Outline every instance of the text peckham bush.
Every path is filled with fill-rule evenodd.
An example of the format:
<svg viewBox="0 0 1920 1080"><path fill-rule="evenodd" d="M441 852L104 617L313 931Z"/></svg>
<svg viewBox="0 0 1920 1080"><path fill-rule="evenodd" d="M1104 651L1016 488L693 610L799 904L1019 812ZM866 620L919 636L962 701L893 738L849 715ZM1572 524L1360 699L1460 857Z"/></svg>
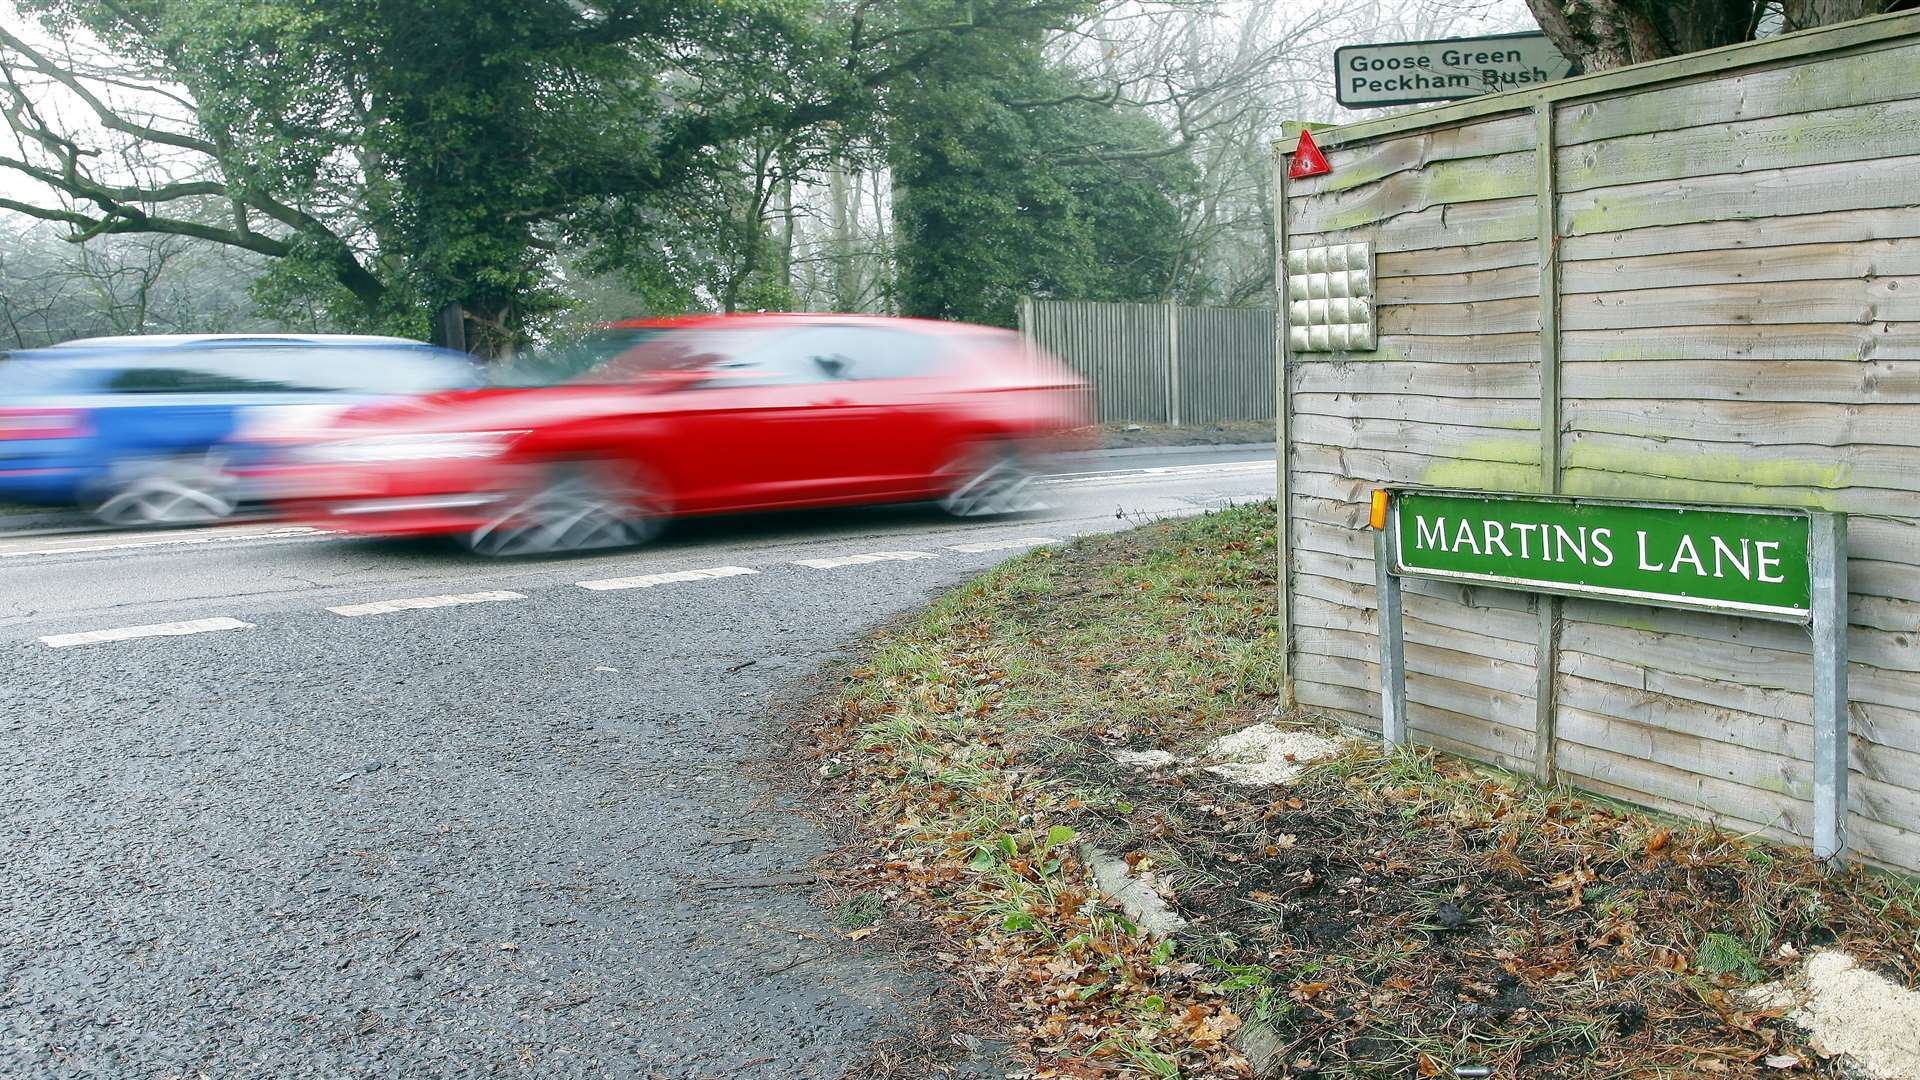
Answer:
<svg viewBox="0 0 1920 1080"><path fill-rule="evenodd" d="M1399 569L1423 576L1462 578L1518 587L1804 620L1811 606L1808 521L1804 514L1562 500L1494 499L1404 491L1395 498Z"/></svg>
<svg viewBox="0 0 1920 1080"><path fill-rule="evenodd" d="M1335 51L1336 98L1344 107L1364 108L1463 98L1566 78L1573 66L1544 35L1536 32L1469 38L1343 46Z"/></svg>

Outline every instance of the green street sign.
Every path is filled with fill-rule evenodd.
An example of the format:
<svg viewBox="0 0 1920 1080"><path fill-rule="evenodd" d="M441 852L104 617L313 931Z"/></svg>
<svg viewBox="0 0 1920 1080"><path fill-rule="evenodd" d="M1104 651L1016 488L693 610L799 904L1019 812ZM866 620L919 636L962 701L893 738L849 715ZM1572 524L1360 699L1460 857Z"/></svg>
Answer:
<svg viewBox="0 0 1920 1080"><path fill-rule="evenodd" d="M1392 503L1396 574L1477 582L1502 587L1803 622L1812 619L1809 515L1791 510L1701 507L1472 493L1395 491Z"/></svg>

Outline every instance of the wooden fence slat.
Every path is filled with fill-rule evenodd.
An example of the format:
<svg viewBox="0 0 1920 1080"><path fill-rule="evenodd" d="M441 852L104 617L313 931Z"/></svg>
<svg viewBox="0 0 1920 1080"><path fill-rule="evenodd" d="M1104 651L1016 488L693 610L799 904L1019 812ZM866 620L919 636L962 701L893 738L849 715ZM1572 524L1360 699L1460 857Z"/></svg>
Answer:
<svg viewBox="0 0 1920 1080"><path fill-rule="evenodd" d="M1907 206L1807 213L1765 218L1690 222L1561 238L1560 251L1563 262L1578 263L1593 260L1618 259L1680 253L1712 253L1810 244L1853 243L1920 237L1920 217Z"/></svg>
<svg viewBox="0 0 1920 1080"><path fill-rule="evenodd" d="M1862 279L1920 275L1920 239L1814 243L1711 251L1683 251L1637 256L1565 261L1560 266L1562 294L1601 293L1642 289L1761 282L1818 281L1824 279ZM1476 282L1480 291L1464 290L1458 299L1492 298L1500 294ZM1387 278L1378 283L1385 298Z"/></svg>
<svg viewBox="0 0 1920 1080"><path fill-rule="evenodd" d="M1567 399L1591 398L1636 399L1657 396L1689 396L1708 401L1733 400L1843 404L1920 404L1920 360L1820 361L1785 360L1763 363L1715 360L1685 360L1624 363L1613 360L1590 362L1582 360L1563 363L1562 390Z"/></svg>
<svg viewBox="0 0 1920 1080"><path fill-rule="evenodd" d="M1418 170L1397 173L1366 187L1320 195L1300 194L1289 197L1291 218L1302 233L1323 233L1364 226L1390 232L1395 226L1395 219L1445 204L1451 209L1474 202L1530 196L1533 190L1534 152L1529 150L1497 156L1435 161Z"/></svg>
<svg viewBox="0 0 1920 1080"><path fill-rule="evenodd" d="M1326 174L1290 181L1289 196L1310 196L1348 190L1372 184L1399 173L1415 171L1436 162L1533 150L1534 142L1530 117L1518 115L1461 128L1439 129L1408 138L1354 147L1330 149L1327 154L1331 169Z"/></svg>
<svg viewBox="0 0 1920 1080"><path fill-rule="evenodd" d="M1555 156L1559 191L1568 192L1591 188L1721 174L1737 174L1920 153L1920 99L1907 98L1825 109L1796 109L1789 114L1688 127L1671 128L1559 148ZM1684 114L1707 119L1713 114Z"/></svg>
<svg viewBox="0 0 1920 1080"><path fill-rule="evenodd" d="M1709 220L1759 219L1818 212L1911 206L1913 178L1920 166L1920 156L1911 155L1870 160L1617 186L1568 193L1559 200L1560 234L1570 236Z"/></svg>
<svg viewBox="0 0 1920 1080"><path fill-rule="evenodd" d="M1920 45L1902 44L1892 47L1823 59L1815 70L1803 62L1564 105L1556 109L1556 144L1566 146L1673 127L1676 118L1693 118L1701 124L1807 112L1908 97L1913 93L1912 73L1920 67Z"/></svg>
<svg viewBox="0 0 1920 1080"><path fill-rule="evenodd" d="M1920 277L1875 277L1864 279L1733 283L1562 295L1562 325L1568 330L1615 330L1646 327L1767 325L1771 324L1867 324L1920 321ZM1484 305L1454 305L1487 308L1513 301L1494 301Z"/></svg>

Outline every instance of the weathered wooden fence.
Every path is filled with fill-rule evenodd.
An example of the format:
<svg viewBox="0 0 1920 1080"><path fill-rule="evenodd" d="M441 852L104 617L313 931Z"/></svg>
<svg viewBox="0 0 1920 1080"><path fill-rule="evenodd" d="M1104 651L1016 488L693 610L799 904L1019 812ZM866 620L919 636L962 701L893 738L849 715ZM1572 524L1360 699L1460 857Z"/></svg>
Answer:
<svg viewBox="0 0 1920 1080"><path fill-rule="evenodd" d="M1193 425L1238 420L1273 420L1275 407L1274 374L1275 312L1266 308L1245 309L1027 299L1021 306L1021 332L1038 345L1058 356L1092 384L1099 420Z"/></svg>
<svg viewBox="0 0 1920 1080"><path fill-rule="evenodd" d="M1332 173L1290 182L1286 141L1277 166L1279 250L1372 242L1377 349L1361 352L1283 352L1283 571L1290 686L1298 702L1368 726L1380 715L1368 490L1386 484L1842 510L1850 515L1851 844L1868 859L1920 871L1920 179L1920 14L1864 20L1317 133ZM1800 627L1409 580L1404 601L1406 677L1412 737L1463 755L1746 830L1804 839L1810 829L1810 640Z"/></svg>

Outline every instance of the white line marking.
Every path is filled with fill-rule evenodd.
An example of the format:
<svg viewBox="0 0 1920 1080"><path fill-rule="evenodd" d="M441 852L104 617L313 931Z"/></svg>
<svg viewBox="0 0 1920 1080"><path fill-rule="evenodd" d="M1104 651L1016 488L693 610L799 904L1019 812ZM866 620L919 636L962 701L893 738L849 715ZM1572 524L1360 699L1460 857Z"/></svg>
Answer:
<svg viewBox="0 0 1920 1080"><path fill-rule="evenodd" d="M887 561L905 561L938 558L937 554L921 551L883 551L830 558L797 560L792 564L819 569L831 569L854 565Z"/></svg>
<svg viewBox="0 0 1920 1080"><path fill-rule="evenodd" d="M350 617L479 603L525 599L524 594L508 591L490 591L477 593L420 597L334 607L326 609L342 616Z"/></svg>
<svg viewBox="0 0 1920 1080"><path fill-rule="evenodd" d="M82 537L63 542L66 546L0 550L0 558L77 554L145 548L232 542L248 540L271 540L316 538L333 535L331 531L299 526L260 531L251 531L242 533L208 532L192 536L177 536L159 539L105 543L93 542L93 538Z"/></svg>
<svg viewBox="0 0 1920 1080"><path fill-rule="evenodd" d="M1177 466L1144 467L1132 469L1056 474L1042 478L1041 483L1066 486L1154 478L1266 472L1272 472L1276 466L1272 460Z"/></svg>
<svg viewBox="0 0 1920 1080"><path fill-rule="evenodd" d="M981 542L948 546L948 550L969 553L980 553L1031 547L1061 543L1061 539L1048 537L1028 537L1005 540Z"/></svg>
<svg viewBox="0 0 1920 1080"><path fill-rule="evenodd" d="M712 568L670 572L619 578L575 582L576 586L585 589L599 591L647 588L665 584L759 574L755 569L737 566L724 566Z"/></svg>
<svg viewBox="0 0 1920 1080"><path fill-rule="evenodd" d="M204 619L47 636L39 639L54 649L94 643L160 636L180 636L206 632L254 628L253 624L226 617Z"/></svg>

